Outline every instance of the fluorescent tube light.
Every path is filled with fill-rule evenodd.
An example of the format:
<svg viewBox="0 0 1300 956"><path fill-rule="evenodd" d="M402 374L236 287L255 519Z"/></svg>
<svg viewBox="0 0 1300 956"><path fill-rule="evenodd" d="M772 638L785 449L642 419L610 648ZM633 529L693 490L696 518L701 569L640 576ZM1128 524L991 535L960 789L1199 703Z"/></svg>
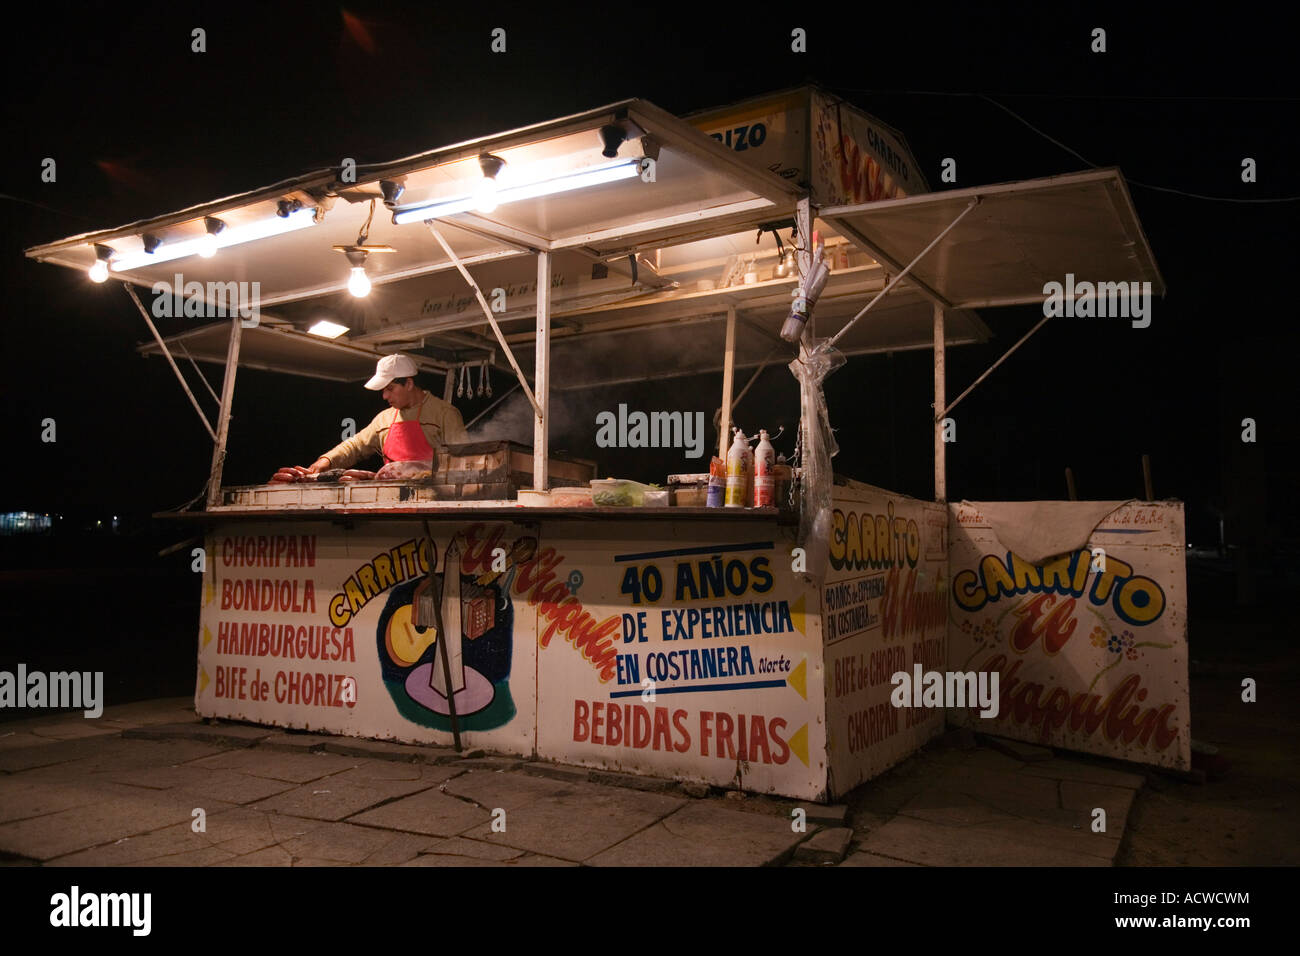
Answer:
<svg viewBox="0 0 1300 956"><path fill-rule="evenodd" d="M323 319L316 322L312 327L308 329L308 333L332 339L337 337L348 331L348 327Z"/></svg>
<svg viewBox="0 0 1300 956"><path fill-rule="evenodd" d="M634 177L639 174L641 160L637 158L582 170L544 181L498 189L496 196L497 205L579 189ZM479 201L475 195L446 201L410 207L395 211L393 218L394 225L445 217L474 209Z"/></svg>
<svg viewBox="0 0 1300 956"><path fill-rule="evenodd" d="M237 226L228 226L217 234L207 233L201 237L175 242L165 242L152 254L141 251L122 253L115 256L109 264L113 272L129 271L201 253L202 245L214 241L217 249L281 234L314 225L314 209L303 208L285 217L274 216Z"/></svg>

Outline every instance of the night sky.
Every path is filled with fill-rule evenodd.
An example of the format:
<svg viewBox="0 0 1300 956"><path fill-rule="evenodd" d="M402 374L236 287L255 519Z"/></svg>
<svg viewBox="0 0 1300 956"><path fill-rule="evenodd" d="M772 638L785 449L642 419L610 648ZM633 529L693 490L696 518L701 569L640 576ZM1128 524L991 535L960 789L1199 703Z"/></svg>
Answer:
<svg viewBox="0 0 1300 956"><path fill-rule="evenodd" d="M831 4L787 5L779 16L758 5L602 4L557 14L506 4L136 4L41 5L43 21L59 28L11 42L6 52L3 230L3 416L10 452L0 483L0 509L144 517L198 495L209 468L211 444L165 362L135 354L149 332L120 285L24 259L25 247L180 209L336 163L345 156L372 163L597 107L624 97L643 97L678 115L813 80L902 131L935 189L942 157L958 158L960 187L1079 171L1088 165L1026 123L1099 165L1121 167L1168 290L1145 331L1121 322L1053 320L957 409L958 441L948 451L950 499L1065 498L1064 467L1073 467L1081 498L1116 499L1142 496L1141 454L1152 456L1156 497L1187 500L1189 539L1217 534L1217 513L1227 512L1230 537L1294 541L1297 444L1292 363L1300 337L1290 297L1298 204L1210 201L1136 185L1140 183L1227 200L1300 197L1293 166L1300 144L1292 32L1265 12L1150 14L1131 5L1081 8ZM915 352L853 360L827 382L827 399L842 448L836 471L923 499L932 496L931 354ZM307 464L333 442L340 417L366 422L381 405L361 388L240 370L226 483L257 482L285 463ZM1037 306L981 311L995 338L949 352L948 395L952 399L1042 316ZM671 381L670 391L622 387L590 393L590 408L716 408L720 383L716 376ZM775 366L736 410L737 419L794 425L798 387L783 365ZM552 437L552 445L601 459L602 473L661 481L672 467L596 449L592 429ZM793 26L808 29L809 53L789 52ZM1107 29L1108 53L1090 53L1090 30ZM490 53L489 32L507 29L508 53ZM1241 182L1242 157L1258 161L1258 183ZM207 53L191 53L190 30L207 29ZM57 159L57 183L40 182L43 158ZM1257 420L1258 442L1239 440L1245 417ZM41 442L43 418L57 420L57 443ZM219 390L219 366L204 367Z"/></svg>

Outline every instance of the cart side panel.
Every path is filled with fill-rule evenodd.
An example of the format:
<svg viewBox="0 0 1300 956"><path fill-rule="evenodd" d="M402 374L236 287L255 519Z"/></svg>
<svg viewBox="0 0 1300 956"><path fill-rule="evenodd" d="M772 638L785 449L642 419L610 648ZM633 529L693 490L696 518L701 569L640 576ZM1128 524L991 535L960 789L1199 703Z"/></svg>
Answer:
<svg viewBox="0 0 1300 956"><path fill-rule="evenodd" d="M649 774L812 800L825 799L826 777L819 600L793 569L793 535L771 522L676 522L667 517L655 522L544 522L545 566L523 584L538 590L539 756L580 765Z"/></svg>
<svg viewBox="0 0 1300 956"><path fill-rule="evenodd" d="M905 672L911 677L917 664L926 672L943 668L946 659L947 583L947 511L943 505L917 500L859 483L834 488L830 565L823 596L826 667L826 699L831 796L836 798L906 758L944 729L944 710L940 707L895 706L891 700L894 673Z"/></svg>
<svg viewBox="0 0 1300 956"><path fill-rule="evenodd" d="M427 581L428 543L422 522L360 522L348 531L325 522L271 521L221 524L210 536L201 614L195 705L198 714L343 735L445 745L452 743L446 696L433 687L437 630L416 625L412 614L415 591ZM523 613L509 586L525 553L537 551L536 531L510 524L436 521L432 523L436 569L445 593L447 555L455 553L459 567L461 639L453 680L460 728L465 744L529 757L534 751L536 702L536 638L531 614Z"/></svg>
<svg viewBox="0 0 1300 956"><path fill-rule="evenodd" d="M1131 502L1109 513L1092 532L1086 543L1036 567L1023 561L1003 544L979 501L951 505L952 614L949 628L950 668L999 674L1000 705L996 716L982 717L971 711L949 711L952 723L1033 743L1184 770L1191 767L1187 629L1186 553L1183 502ZM1078 507L1074 502L996 503L1005 520L1023 523L1022 513L1051 526L1050 510Z"/></svg>

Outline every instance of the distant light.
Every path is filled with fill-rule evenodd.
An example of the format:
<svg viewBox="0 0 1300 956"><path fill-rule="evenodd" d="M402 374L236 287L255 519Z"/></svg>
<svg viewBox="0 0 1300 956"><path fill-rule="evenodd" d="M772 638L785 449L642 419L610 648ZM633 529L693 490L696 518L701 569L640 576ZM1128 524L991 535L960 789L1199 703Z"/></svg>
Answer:
<svg viewBox="0 0 1300 956"><path fill-rule="evenodd" d="M326 320L321 319L307 330L311 334L331 339L336 338L344 333L348 331L348 327Z"/></svg>

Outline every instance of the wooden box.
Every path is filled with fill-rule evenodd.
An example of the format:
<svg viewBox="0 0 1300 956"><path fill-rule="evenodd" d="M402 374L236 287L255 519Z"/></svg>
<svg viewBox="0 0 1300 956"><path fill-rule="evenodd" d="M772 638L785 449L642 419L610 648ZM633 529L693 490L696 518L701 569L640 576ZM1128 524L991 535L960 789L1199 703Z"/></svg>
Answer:
<svg viewBox="0 0 1300 956"><path fill-rule="evenodd" d="M431 482L440 498L475 500L515 499L520 488L533 488L533 454L530 446L508 441L483 441L445 446L440 448ZM548 487L587 485L597 475L595 462L570 457L551 455L548 462Z"/></svg>

